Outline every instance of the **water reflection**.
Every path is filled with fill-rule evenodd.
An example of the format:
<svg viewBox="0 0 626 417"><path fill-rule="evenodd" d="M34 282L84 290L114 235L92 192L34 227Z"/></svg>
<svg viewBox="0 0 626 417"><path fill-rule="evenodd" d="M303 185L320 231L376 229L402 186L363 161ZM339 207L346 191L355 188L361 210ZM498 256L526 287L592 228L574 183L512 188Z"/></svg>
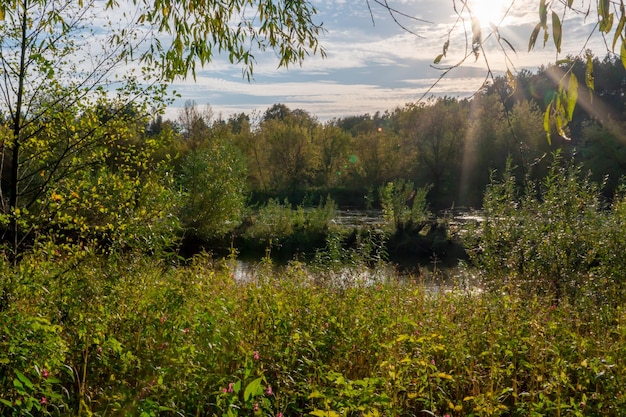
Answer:
<svg viewBox="0 0 626 417"><path fill-rule="evenodd" d="M229 261L229 268L235 281L239 283L258 283L271 277L279 277L288 276L296 270L299 276L304 276L317 284L334 286L340 288L380 285L391 282L398 282L419 285L429 290L438 292L444 290L458 289L474 291L478 288L478 280L477 275L474 271L462 264L455 267L439 267L435 265L416 268L412 270L402 269L392 264L385 264L372 268L362 265L349 265L330 267L324 267L299 263L284 265L272 265L265 262L254 262L241 260Z"/></svg>

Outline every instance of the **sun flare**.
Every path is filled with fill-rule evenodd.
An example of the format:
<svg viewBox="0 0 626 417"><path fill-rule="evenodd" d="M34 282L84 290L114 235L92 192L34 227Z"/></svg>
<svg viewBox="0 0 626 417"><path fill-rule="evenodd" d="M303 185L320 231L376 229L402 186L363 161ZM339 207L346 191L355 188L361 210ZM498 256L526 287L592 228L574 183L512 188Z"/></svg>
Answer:
<svg viewBox="0 0 626 417"><path fill-rule="evenodd" d="M490 25L490 23L497 24L502 20L512 0L471 0L467 3L471 11L472 16L476 18L480 21L482 26Z"/></svg>

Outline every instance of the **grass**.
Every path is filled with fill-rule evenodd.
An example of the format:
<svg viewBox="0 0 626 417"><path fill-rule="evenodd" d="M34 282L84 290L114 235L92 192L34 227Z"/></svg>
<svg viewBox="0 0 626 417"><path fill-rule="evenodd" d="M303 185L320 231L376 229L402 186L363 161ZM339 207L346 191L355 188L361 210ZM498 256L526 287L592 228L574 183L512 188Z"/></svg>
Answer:
<svg viewBox="0 0 626 417"><path fill-rule="evenodd" d="M356 279L342 286L312 276L304 264L293 262L278 274L268 265L261 265L253 282L236 282L228 263L200 256L187 266L172 266L141 255L101 258L88 254L62 254L43 250L27 256L18 266L2 265L0 325L0 415L68 415L345 416L618 416L626 414L626 312L619 300L606 306L564 297L555 305L551 294L532 295L510 287L488 292L455 290L432 292L417 280L382 279L366 283Z"/></svg>

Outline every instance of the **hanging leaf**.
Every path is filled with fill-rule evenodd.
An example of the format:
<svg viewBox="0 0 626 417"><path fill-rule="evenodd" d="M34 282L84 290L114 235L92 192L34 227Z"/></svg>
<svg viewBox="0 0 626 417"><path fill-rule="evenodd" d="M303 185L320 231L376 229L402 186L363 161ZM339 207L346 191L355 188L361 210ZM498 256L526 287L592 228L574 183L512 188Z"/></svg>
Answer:
<svg viewBox="0 0 626 417"><path fill-rule="evenodd" d="M501 38L509 47L515 54L517 53L515 49L511 43L505 38Z"/></svg>
<svg viewBox="0 0 626 417"><path fill-rule="evenodd" d="M592 55L588 51L587 56L587 60L585 78L587 88L592 92L594 91L595 87L594 76L593 59Z"/></svg>
<svg viewBox="0 0 626 417"><path fill-rule="evenodd" d="M612 27L613 21L613 15L610 11L610 0L599 0L598 5L598 13L600 22L599 23L599 30L604 33L609 33Z"/></svg>
<svg viewBox="0 0 626 417"><path fill-rule="evenodd" d="M622 63L625 69L626 69L626 41L625 39L622 43L621 51L620 54Z"/></svg>
<svg viewBox="0 0 626 417"><path fill-rule="evenodd" d="M509 69L507 69L506 74L506 78L508 86L510 87L512 91L515 91L517 86L516 78L515 77Z"/></svg>
<svg viewBox="0 0 626 417"><path fill-rule="evenodd" d="M576 76L571 72L569 79L567 95L567 117L568 121L572 121L573 115L577 101L578 95L578 81Z"/></svg>
<svg viewBox="0 0 626 417"><path fill-rule="evenodd" d="M474 17L473 19L472 17L472 28L473 40L472 42L474 45L479 44L482 42L481 28L481 24L479 19Z"/></svg>
<svg viewBox="0 0 626 417"><path fill-rule="evenodd" d="M444 56L443 54L439 54L434 60L434 64L439 64L440 62Z"/></svg>
<svg viewBox="0 0 626 417"><path fill-rule="evenodd" d="M530 37L529 42L528 50L529 52L534 48L538 35L539 32L542 27L542 23L538 23L533 30Z"/></svg>
<svg viewBox="0 0 626 417"><path fill-rule="evenodd" d="M550 119L551 111L554 101L551 101L548 105L545 111L544 116L544 121L543 126L546 133L546 137L549 145L551 145L551 136Z"/></svg>
<svg viewBox="0 0 626 417"><path fill-rule="evenodd" d="M546 0L541 0L540 3L539 9L540 21L541 26L545 28L547 27L547 9Z"/></svg>
<svg viewBox="0 0 626 417"><path fill-rule="evenodd" d="M620 38L625 26L626 22L626 13L622 4L621 15L621 17L615 32L613 41L612 45L612 49L615 50L615 49L617 42Z"/></svg>
<svg viewBox="0 0 626 417"><path fill-rule="evenodd" d="M557 14L553 11L552 14L553 36L555 45L558 53L561 53L562 29L561 22Z"/></svg>

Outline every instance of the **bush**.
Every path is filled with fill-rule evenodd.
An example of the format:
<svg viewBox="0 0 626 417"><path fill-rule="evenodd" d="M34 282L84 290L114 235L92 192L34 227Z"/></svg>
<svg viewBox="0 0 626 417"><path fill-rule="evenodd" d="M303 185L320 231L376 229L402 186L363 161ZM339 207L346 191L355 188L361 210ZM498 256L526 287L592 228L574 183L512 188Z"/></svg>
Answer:
<svg viewBox="0 0 626 417"><path fill-rule="evenodd" d="M578 300L593 294L595 301L606 301L613 291L623 289L622 278L616 273L617 269L625 270L626 264L622 254L626 244L626 230L622 225L625 220L624 198L618 195L611 207L604 203L601 194L602 185L591 182L589 176L583 175L579 166L563 163L557 153L552 166L544 180L538 183L529 182L523 191L517 188L509 165L500 182L492 182L486 193L484 201L484 221L465 236L471 259L482 272L488 286L497 289L514 286L525 292L553 293L557 300L568 296Z"/></svg>

